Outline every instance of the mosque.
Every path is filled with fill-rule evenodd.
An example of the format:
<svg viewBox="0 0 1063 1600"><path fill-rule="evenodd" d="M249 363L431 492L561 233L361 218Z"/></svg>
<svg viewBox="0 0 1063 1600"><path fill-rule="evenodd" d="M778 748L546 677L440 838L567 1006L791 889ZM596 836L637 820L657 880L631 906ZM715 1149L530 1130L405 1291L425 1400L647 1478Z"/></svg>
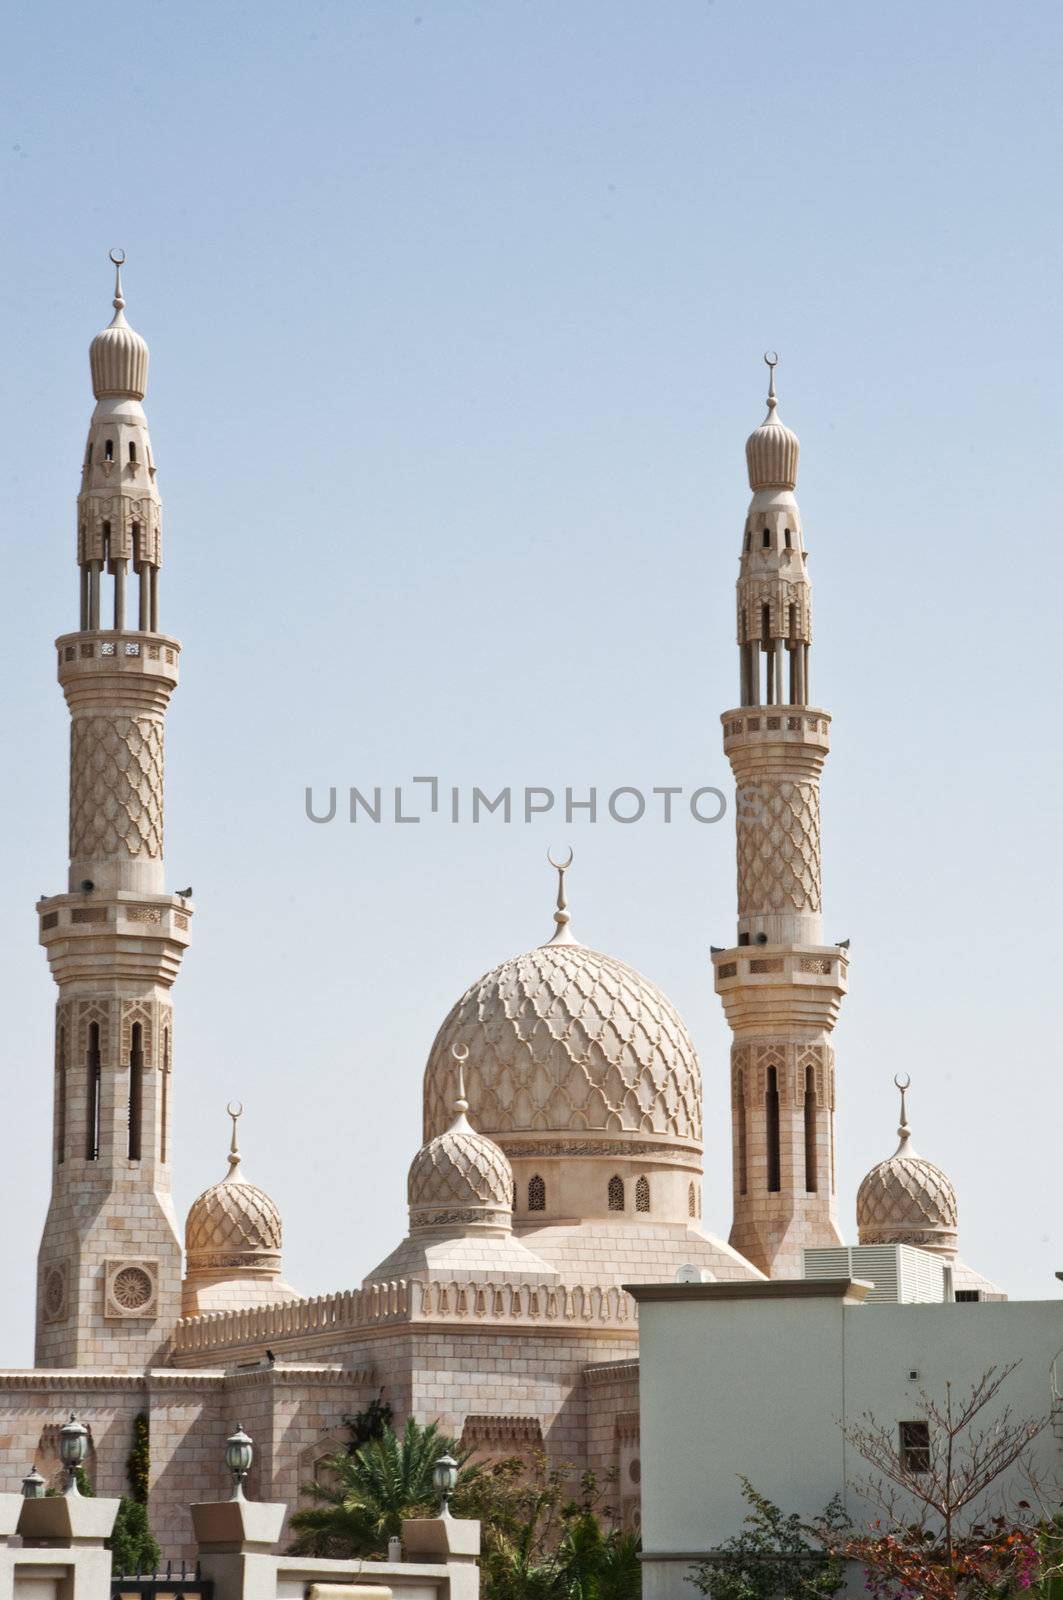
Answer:
<svg viewBox="0 0 1063 1600"><path fill-rule="evenodd" d="M281 1218L269 1196L245 1177L234 1118L227 1172L190 1207L182 1240L171 1197L174 1072L172 990L192 931L192 894L166 891L163 852L164 715L178 681L180 642L160 629L161 501L144 408L149 348L127 321L118 255L112 320L90 344L93 408L77 497L78 628L56 640L58 678L71 714L68 887L38 902L39 931L57 987L50 1201L38 1258L35 1368L0 1373L0 1459L12 1490L34 1465L50 1481L58 1475L57 1427L72 1408L90 1430L89 1475L99 1494L121 1494L137 1414L150 1419L152 1525L167 1557L192 1551L188 1503L223 1490L222 1441L238 1419L257 1444L249 1493L293 1506L319 1461L347 1442L343 1419L383 1392L397 1415L438 1421L485 1457L536 1451L616 1476L617 1502L629 1524L639 1520L638 1319L625 1284L802 1277L811 1254L841 1250L835 1151L836 1060L830 1039L847 984L848 949L822 940L819 781L829 746L830 715L810 697L811 591L797 499L798 438L779 419L772 361L767 415L745 444L752 497L742 526L737 601L740 704L722 714L724 748L735 774L738 921L733 948L712 950L715 984L731 1028L733 1217L726 1241L702 1222L702 1077L694 1041L664 992L619 959L581 944L571 926L562 867L551 936L471 983L442 1022L425 1065L423 1141L408 1171L409 1232L360 1284L306 1299L283 1280ZM957 1195L943 1171L915 1154L904 1117L899 1149L865 1178L857 1201L859 1244L914 1247L946 1265L947 1298L1002 1298L958 1257Z"/></svg>

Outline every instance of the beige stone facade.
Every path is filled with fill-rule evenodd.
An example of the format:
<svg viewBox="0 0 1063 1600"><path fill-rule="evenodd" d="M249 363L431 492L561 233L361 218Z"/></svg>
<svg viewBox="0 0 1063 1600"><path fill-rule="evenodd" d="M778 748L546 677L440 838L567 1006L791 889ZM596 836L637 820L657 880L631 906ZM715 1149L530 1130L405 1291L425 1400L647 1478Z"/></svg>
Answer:
<svg viewBox="0 0 1063 1600"><path fill-rule="evenodd" d="M480 1456L546 1452L604 1475L626 1524L639 1520L638 1308L622 1286L684 1277L744 1284L801 1271L802 1247L838 1243L834 1121L837 1090L831 1035L846 984L847 951L822 942L819 794L830 716L809 700L810 592L796 500L797 438L770 413L746 446L752 488L738 589L741 705L723 714L725 747L737 780L738 933L734 948L714 952L715 981L732 1028L734 1219L728 1243L702 1223L702 1071L690 1033L661 989L621 961L578 942L569 919L562 866L552 936L469 985L441 1025L425 1065L423 1141L408 1174L409 1232L358 1287L306 1300L283 1281L281 1218L268 1194L243 1176L234 1120L228 1174L198 1197L187 1218L184 1261L170 1197L174 1044L171 990L189 939L190 895L164 892L163 726L181 647L158 629L162 515L144 412L148 347L127 324L119 281L113 322L92 342L93 413L78 505L80 629L58 640L58 674L72 717L68 890L39 902L40 932L58 988L51 1202L40 1251L36 1371L0 1374L0 1488L15 1488L32 1463L54 1478L58 1422L73 1407L91 1429L90 1473L100 1493L121 1494L136 1415L150 1419L152 1523L168 1557L192 1553L188 1502L223 1492L223 1440L238 1420L256 1440L251 1494L293 1506L318 1463L346 1441L344 1420L383 1392L397 1415L438 1421ZM932 1227L930 1184L903 1216L878 1219L885 1178L878 1174L875 1228Z"/></svg>

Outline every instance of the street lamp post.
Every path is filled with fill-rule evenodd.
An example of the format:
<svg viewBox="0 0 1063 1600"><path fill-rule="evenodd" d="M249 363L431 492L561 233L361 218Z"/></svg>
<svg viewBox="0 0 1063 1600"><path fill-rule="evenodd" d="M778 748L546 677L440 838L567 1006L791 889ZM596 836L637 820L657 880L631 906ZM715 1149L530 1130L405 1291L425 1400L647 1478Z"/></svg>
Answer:
<svg viewBox="0 0 1063 1600"><path fill-rule="evenodd" d="M253 1441L238 1424L236 1430L227 1438L225 1453L226 1463L234 1479L234 1486L233 1500L243 1500L243 1482L249 1472L253 1458Z"/></svg>

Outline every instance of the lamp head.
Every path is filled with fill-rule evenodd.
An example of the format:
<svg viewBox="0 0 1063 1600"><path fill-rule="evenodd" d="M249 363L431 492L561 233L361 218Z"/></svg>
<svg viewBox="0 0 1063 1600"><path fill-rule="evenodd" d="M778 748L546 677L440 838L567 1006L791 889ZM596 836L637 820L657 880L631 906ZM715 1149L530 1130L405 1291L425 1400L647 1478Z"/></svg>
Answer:
<svg viewBox="0 0 1063 1600"><path fill-rule="evenodd" d="M226 1441L225 1456L226 1463L234 1479L234 1499L243 1498L243 1482L251 1466L253 1458L253 1441L239 1425Z"/></svg>

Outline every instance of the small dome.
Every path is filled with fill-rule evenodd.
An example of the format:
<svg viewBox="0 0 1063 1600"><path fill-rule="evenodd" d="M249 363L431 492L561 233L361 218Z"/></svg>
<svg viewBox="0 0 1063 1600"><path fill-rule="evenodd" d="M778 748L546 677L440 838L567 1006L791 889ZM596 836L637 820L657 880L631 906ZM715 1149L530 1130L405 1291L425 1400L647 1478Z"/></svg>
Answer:
<svg viewBox="0 0 1063 1600"><path fill-rule="evenodd" d="M933 1163L917 1155L911 1143L904 1096L907 1084L903 1088L899 1146L892 1156L874 1166L861 1183L857 1198L857 1219L860 1244L906 1244L954 1255L957 1245L958 1209L956 1191L948 1177Z"/></svg>
<svg viewBox="0 0 1063 1600"><path fill-rule="evenodd" d="M98 399L114 396L142 400L146 391L149 355L146 341L126 323L120 275L121 260L112 255L116 270L115 298L113 302L115 314L110 324L93 339L90 348L90 365L94 395Z"/></svg>
<svg viewBox="0 0 1063 1600"><path fill-rule="evenodd" d="M476 1132L467 1120L463 1084L459 1084L459 1094L454 1106L456 1114L449 1128L423 1145L412 1162L407 1179L411 1229L442 1225L511 1227L514 1178L510 1164L502 1150L487 1137Z"/></svg>
<svg viewBox="0 0 1063 1600"><path fill-rule="evenodd" d="M770 353L765 359L771 370L767 415L764 421L747 439L746 452L749 481L752 490L794 490L796 486L800 445L796 435L780 421L777 415L777 401L774 384L774 368L777 358L769 359Z"/></svg>
<svg viewBox="0 0 1063 1600"><path fill-rule="evenodd" d="M246 1268L261 1271L281 1271L282 1225L279 1211L270 1197L239 1174L240 1154L237 1146L234 1114L233 1138L229 1158L229 1171L222 1180L205 1190L192 1204L186 1222L185 1238L188 1273Z"/></svg>

